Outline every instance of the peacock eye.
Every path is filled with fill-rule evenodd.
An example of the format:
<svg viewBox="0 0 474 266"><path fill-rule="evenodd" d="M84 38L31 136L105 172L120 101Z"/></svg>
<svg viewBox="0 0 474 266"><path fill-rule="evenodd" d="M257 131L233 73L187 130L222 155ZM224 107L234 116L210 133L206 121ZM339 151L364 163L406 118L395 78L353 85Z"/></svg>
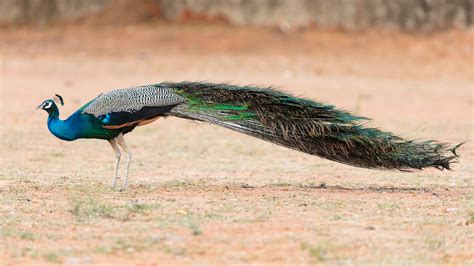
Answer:
<svg viewBox="0 0 474 266"><path fill-rule="evenodd" d="M53 102L46 102L44 103L42 108L45 109L49 109L51 107L52 103Z"/></svg>

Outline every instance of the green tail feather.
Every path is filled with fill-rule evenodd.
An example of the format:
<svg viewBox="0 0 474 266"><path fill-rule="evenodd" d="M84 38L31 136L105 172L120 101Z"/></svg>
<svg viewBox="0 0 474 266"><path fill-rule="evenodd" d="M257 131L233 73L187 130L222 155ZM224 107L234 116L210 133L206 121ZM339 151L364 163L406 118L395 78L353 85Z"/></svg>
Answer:
<svg viewBox="0 0 474 266"><path fill-rule="evenodd" d="M435 167L439 169L450 169L450 164L454 162L457 157L456 150L461 144L451 148L445 144L434 141L419 141L405 140L391 133L382 131L378 129L363 127L362 122L368 118L356 116L332 106L319 103L306 99L298 98L271 88L261 88L249 86L235 86L227 84L197 83L165 83L156 85L175 89L175 93L187 98L187 103L178 105L168 114L184 118L208 122L228 128L297 150L349 165L368 168L409 170L430 167Z"/></svg>

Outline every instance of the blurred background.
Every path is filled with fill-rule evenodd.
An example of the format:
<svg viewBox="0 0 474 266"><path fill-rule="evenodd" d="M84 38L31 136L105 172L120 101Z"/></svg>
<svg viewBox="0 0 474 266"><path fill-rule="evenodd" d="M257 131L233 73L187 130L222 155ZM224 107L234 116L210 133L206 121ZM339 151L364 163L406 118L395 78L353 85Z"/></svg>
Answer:
<svg viewBox="0 0 474 266"><path fill-rule="evenodd" d="M317 25L323 27L335 27L351 30L365 29L372 27L390 27L408 30L436 30L454 27L463 27L472 26L474 20L473 9L473 0L357 0L353 1L337 0L296 0L292 1L276 0L230 0L226 1L214 0L1 0L0 5L0 24L7 25L14 25L31 24L42 25L83 19L87 17L108 14L118 16L110 18L110 22L120 23L135 22L156 19L164 19L175 22L192 19L225 21L237 25L277 25L284 29L299 26Z"/></svg>

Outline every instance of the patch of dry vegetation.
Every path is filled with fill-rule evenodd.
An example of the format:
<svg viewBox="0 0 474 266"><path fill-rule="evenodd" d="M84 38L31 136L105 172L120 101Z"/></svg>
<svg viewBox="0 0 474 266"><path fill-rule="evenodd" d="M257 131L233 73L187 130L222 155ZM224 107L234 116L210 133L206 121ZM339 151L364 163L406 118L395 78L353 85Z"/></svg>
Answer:
<svg viewBox="0 0 474 266"><path fill-rule="evenodd" d="M30 31L0 32L1 66L0 199L0 261L9 264L67 263L72 264L152 264L158 261L163 264L313 264L474 264L474 210L472 110L472 72L469 59L470 35L454 32L422 36L393 35L386 39L370 32L360 35L336 32L312 31L284 35L259 29L204 28L197 35L195 26L176 28L160 25L147 25L127 29L95 30L76 28ZM123 86L140 85L166 80L204 80L217 82L230 81L240 84L277 85L294 93L332 103L346 109L357 109L357 114L375 118L374 125L415 138L426 137L454 143L468 141L459 151L461 159L452 172L427 171L410 173L365 170L334 163L292 151L223 129L175 119L165 119L135 131L126 137L134 153L129 190L119 192L108 187L113 169L113 152L105 141L85 140L68 143L57 140L47 131L45 114L31 111L45 99L58 92L65 97L64 117L102 91Z"/></svg>

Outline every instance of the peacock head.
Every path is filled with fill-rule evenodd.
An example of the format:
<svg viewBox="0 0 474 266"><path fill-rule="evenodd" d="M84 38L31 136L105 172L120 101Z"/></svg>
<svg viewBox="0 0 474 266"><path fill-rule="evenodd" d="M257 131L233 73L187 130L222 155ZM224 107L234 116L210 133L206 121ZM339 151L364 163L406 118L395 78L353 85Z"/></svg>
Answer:
<svg viewBox="0 0 474 266"><path fill-rule="evenodd" d="M64 105L64 102L62 96L55 94L55 97L52 99L48 99L42 102L36 109L40 109L44 110L50 114L58 112L58 108L56 104L57 103Z"/></svg>

